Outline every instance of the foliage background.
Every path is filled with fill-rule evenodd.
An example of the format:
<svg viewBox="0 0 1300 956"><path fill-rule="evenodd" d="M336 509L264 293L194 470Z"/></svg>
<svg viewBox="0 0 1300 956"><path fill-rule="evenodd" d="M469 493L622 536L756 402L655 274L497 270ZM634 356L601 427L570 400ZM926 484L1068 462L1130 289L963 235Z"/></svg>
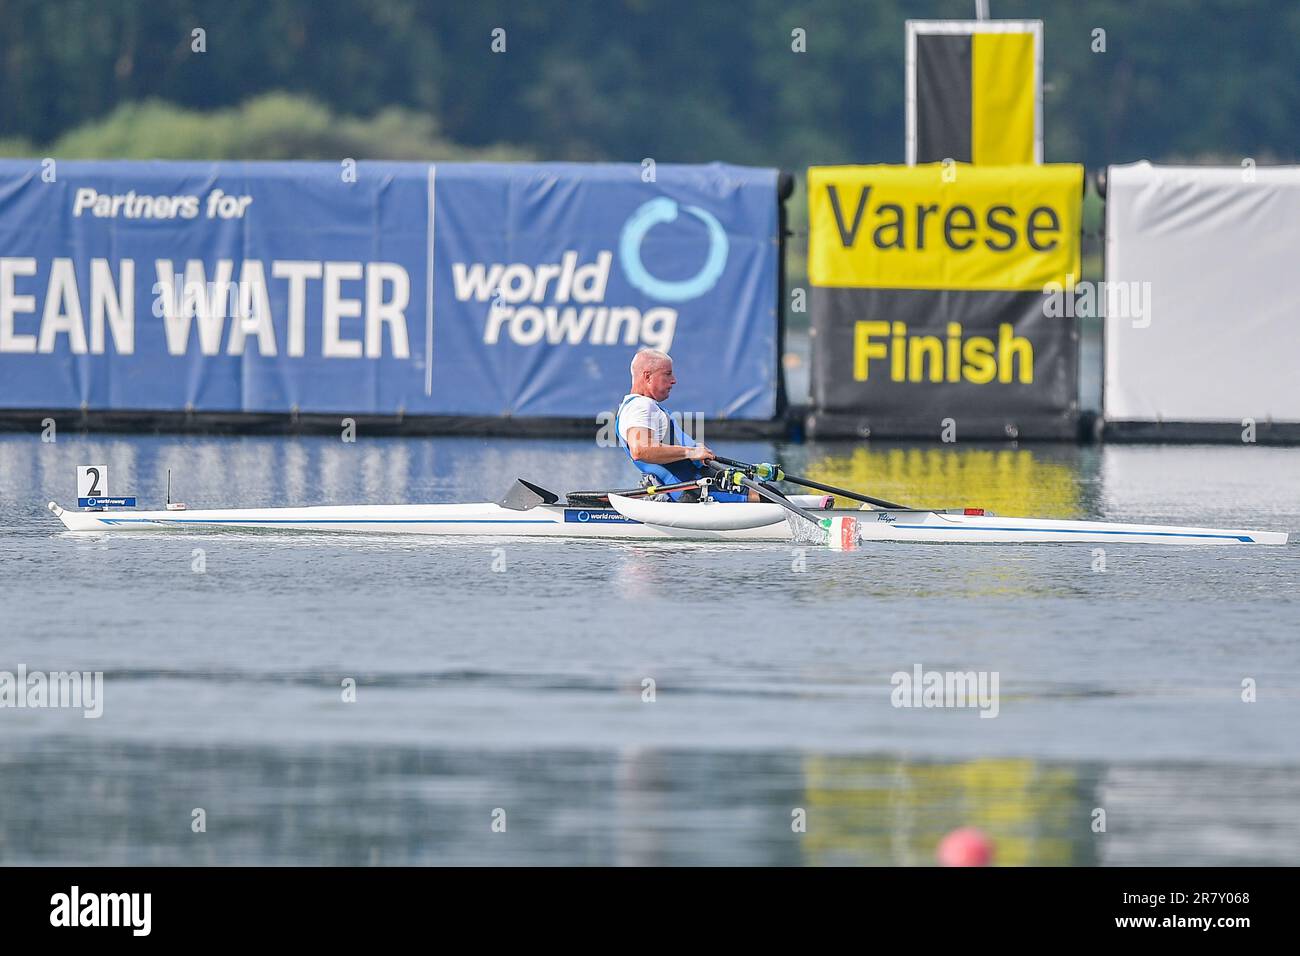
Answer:
<svg viewBox="0 0 1300 956"><path fill-rule="evenodd" d="M446 158L463 155L585 160L725 161L796 169L819 163L902 161L903 33L906 18L970 17L972 0L640 0L431 3L414 0L0 0L0 152L10 155L233 158ZM1045 158L1097 166L1127 161L1255 157L1258 163L1297 160L1296 116L1300 116L1300 4L1293 0L991 0L994 17L1045 19ZM791 30L807 30L807 53L791 52ZM206 53L191 52L191 30L206 30ZM491 31L506 29L506 53L491 52ZM1092 53L1094 28L1106 30L1106 53Z"/></svg>

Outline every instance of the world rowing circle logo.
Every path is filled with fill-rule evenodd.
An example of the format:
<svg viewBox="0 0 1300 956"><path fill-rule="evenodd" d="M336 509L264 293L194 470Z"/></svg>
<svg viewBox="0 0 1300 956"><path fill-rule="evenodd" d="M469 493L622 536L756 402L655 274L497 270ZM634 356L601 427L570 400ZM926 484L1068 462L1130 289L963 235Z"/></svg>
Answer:
<svg viewBox="0 0 1300 956"><path fill-rule="evenodd" d="M667 302L682 302L699 297L713 288L724 270L729 252L729 243L725 231L717 218L703 209L690 205L681 208L705 224L709 237L709 250L704 264L695 275L687 279L672 281L659 279L649 273L641 259L641 245L649 230L658 224L674 222L678 216L678 203L666 197L658 197L645 203L636 210L623 226L619 242L620 264L631 286L652 297Z"/></svg>

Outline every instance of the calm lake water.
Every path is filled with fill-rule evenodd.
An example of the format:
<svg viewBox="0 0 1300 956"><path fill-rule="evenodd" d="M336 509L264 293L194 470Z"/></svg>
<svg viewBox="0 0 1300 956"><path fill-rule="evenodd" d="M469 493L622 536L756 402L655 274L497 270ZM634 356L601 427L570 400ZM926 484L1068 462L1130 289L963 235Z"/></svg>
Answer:
<svg viewBox="0 0 1300 956"><path fill-rule="evenodd" d="M43 507L50 498L74 504L76 464L108 463L111 491L161 503L169 467L177 496L193 507L495 499L517 474L557 491L630 484L622 454L578 441L182 437L1 434L0 439L0 672L103 671L103 716L86 720L79 709L0 709L0 864L643 864L929 864L942 834L963 824L984 827L1004 864L1292 864L1300 833L1300 547L885 545L846 554L774 544L545 542L259 534L67 535ZM727 451L911 503L984 506L1003 513L1300 530L1300 449L1248 447L1002 447L732 443ZM998 709L893 707L892 675L916 669L996 674Z"/></svg>

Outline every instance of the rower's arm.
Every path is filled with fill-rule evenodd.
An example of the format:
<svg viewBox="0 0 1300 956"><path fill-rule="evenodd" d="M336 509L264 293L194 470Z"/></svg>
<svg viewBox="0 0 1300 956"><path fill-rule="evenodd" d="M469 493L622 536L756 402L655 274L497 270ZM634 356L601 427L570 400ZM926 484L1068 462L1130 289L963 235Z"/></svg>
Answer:
<svg viewBox="0 0 1300 956"><path fill-rule="evenodd" d="M707 446L699 445L692 447L660 444L654 441L651 430L647 428L633 427L628 429L625 436L632 457L636 460L654 464L668 464L686 459L695 460L702 460L714 457Z"/></svg>

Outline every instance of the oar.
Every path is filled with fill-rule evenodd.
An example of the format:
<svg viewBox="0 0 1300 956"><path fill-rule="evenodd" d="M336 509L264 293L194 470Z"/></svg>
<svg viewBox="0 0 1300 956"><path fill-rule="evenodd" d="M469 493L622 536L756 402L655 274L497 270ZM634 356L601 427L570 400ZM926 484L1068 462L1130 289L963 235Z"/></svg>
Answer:
<svg viewBox="0 0 1300 956"><path fill-rule="evenodd" d="M692 480L668 485L656 485L642 486L635 489L606 492L602 494L617 494L624 497L654 496L660 494L700 488L699 481Z"/></svg>
<svg viewBox="0 0 1300 956"><path fill-rule="evenodd" d="M786 473L777 466L776 475L768 476L775 480L783 480L799 485L832 494L875 505L881 508L895 510L915 510L907 506L814 481L810 479ZM729 466L752 470L758 466L721 457L717 457L713 460Z"/></svg>
<svg viewBox="0 0 1300 956"><path fill-rule="evenodd" d="M778 493L769 489L761 483L741 475L736 475L741 485L754 491L761 497L771 502L779 505L812 523L820 529L825 530L821 519L810 512L796 505ZM727 470L716 462L723 459L717 459L713 461L706 460L701 463L718 472Z"/></svg>

